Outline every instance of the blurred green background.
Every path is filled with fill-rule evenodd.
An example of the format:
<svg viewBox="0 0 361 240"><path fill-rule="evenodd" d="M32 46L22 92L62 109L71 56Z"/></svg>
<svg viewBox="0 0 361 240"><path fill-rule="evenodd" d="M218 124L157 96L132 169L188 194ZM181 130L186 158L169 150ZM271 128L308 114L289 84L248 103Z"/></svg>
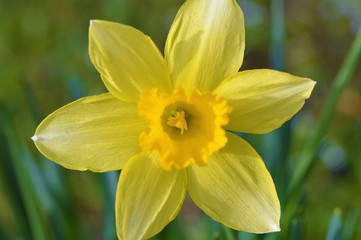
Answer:
<svg viewBox="0 0 361 240"><path fill-rule="evenodd" d="M259 151L274 179L282 205L281 232L276 234L256 235L233 231L209 219L187 199L178 218L166 227L155 239L361 239L361 69L360 65L361 35L357 33L361 23L361 2L357 0L292 0L284 1L238 0L245 16L246 28L246 48L244 64L241 69L272 68L311 78L317 82L314 92L299 114L277 131L264 135L242 135ZM88 27L90 19L101 19L124 23L139 29L151 37L159 47L163 49L169 27L183 0L110 0L102 1L88 0L1 0L0 8L0 239L116 239L114 219L114 197L119 172L104 173L80 172L67 170L49 161L38 152L30 139L41 120L56 109L82 96L99 94L106 91L95 68L91 65L87 51L88 45Z"/></svg>

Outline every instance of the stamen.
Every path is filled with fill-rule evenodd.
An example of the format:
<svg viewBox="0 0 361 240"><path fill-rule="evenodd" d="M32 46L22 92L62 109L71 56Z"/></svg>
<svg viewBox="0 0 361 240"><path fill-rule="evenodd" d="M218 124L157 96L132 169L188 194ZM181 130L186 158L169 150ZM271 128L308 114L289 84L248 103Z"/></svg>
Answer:
<svg viewBox="0 0 361 240"><path fill-rule="evenodd" d="M167 124L170 126L178 128L181 130L180 134L183 135L185 130L189 130L188 129L187 123L185 117L185 112L183 111L177 111L175 117L173 114L172 116L168 118Z"/></svg>

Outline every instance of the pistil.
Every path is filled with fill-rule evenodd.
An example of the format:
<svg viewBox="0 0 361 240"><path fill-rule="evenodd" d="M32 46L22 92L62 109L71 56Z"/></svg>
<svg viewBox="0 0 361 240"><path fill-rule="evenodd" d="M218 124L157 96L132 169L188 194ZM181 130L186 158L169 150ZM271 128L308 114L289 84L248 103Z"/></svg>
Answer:
<svg viewBox="0 0 361 240"><path fill-rule="evenodd" d="M177 111L176 114L171 115L168 119L167 124L170 126L175 127L181 130L180 133L182 136L184 133L184 131L188 130L187 122L186 121L185 116L185 112L183 111Z"/></svg>

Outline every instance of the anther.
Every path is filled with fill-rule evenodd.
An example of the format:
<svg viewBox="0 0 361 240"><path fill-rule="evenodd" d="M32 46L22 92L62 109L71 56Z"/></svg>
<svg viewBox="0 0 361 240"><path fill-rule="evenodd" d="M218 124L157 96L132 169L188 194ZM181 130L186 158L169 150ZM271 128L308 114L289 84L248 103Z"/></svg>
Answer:
<svg viewBox="0 0 361 240"><path fill-rule="evenodd" d="M181 130L180 134L183 135L185 130L189 130L188 129L187 123L185 117L185 112L183 111L177 111L176 114L172 114L168 119L167 124L170 126L175 127Z"/></svg>

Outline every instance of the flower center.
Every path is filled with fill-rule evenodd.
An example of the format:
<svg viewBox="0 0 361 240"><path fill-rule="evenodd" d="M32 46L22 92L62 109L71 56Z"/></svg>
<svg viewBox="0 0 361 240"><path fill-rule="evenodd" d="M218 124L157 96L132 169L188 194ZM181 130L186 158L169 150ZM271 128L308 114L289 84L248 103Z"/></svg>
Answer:
<svg viewBox="0 0 361 240"><path fill-rule="evenodd" d="M180 129L180 134L183 135L184 131L189 129L188 128L187 123L185 117L185 112L183 110L177 111L176 110L176 114L172 114L168 119L167 124L170 126L175 127L179 129Z"/></svg>
<svg viewBox="0 0 361 240"><path fill-rule="evenodd" d="M225 146L227 139L223 128L228 122L228 114L232 109L224 99L211 93L201 93L197 90L193 90L192 94L187 94L184 90L180 89L175 90L172 94L157 94L157 89L151 89L143 92L138 105L138 113L148 121L149 125L149 131L141 133L140 138L140 146L144 152L158 151L159 155L159 164L166 170L170 170L173 166L179 169L181 169L193 164L203 166L207 164L209 157Z"/></svg>

